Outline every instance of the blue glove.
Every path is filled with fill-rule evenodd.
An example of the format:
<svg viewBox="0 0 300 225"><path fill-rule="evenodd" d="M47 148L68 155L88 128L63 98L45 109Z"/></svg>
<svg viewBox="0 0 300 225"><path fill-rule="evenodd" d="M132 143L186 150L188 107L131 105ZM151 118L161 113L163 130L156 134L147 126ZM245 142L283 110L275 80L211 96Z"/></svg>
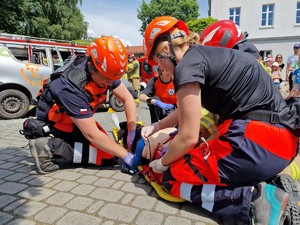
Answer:
<svg viewBox="0 0 300 225"><path fill-rule="evenodd" d="M168 104L156 99L155 98L154 105L159 107L165 110L170 110L174 108L175 106L172 104Z"/></svg>
<svg viewBox="0 0 300 225"><path fill-rule="evenodd" d="M130 152L126 153L128 154L123 158L124 163L130 167L132 166L132 163L134 155Z"/></svg>
<svg viewBox="0 0 300 225"><path fill-rule="evenodd" d="M169 134L170 137L174 136L178 133L178 129L175 130L170 133Z"/></svg>
<svg viewBox="0 0 300 225"><path fill-rule="evenodd" d="M129 152L127 154L123 159L124 162L121 167L121 172L132 174L134 174L138 172L137 168L140 162L142 156L142 152L145 145L143 138L139 138L141 139L137 142L137 146L134 154L133 154Z"/></svg>
<svg viewBox="0 0 300 225"><path fill-rule="evenodd" d="M130 150L132 147L132 145L135 137L136 131L137 130L133 130L133 131L128 132L127 139L127 146Z"/></svg>
<svg viewBox="0 0 300 225"><path fill-rule="evenodd" d="M170 146L168 146L164 148L161 153L162 153L162 156L168 151Z"/></svg>

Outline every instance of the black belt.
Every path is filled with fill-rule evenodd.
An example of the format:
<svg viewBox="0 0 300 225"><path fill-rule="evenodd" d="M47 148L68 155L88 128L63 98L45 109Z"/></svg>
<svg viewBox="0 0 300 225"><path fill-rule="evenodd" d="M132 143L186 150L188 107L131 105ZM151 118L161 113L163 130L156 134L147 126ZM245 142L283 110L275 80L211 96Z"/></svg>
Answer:
<svg viewBox="0 0 300 225"><path fill-rule="evenodd" d="M280 123L280 118L278 114L278 113L270 111L264 110L256 110L238 116L234 116L233 119L247 119L261 121L268 122L273 124L277 124Z"/></svg>

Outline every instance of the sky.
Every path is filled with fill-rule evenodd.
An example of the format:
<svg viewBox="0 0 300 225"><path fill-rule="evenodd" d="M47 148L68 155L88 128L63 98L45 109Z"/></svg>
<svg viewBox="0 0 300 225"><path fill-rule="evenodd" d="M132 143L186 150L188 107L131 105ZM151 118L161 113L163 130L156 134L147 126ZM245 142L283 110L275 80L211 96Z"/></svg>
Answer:
<svg viewBox="0 0 300 225"><path fill-rule="evenodd" d="M141 26L142 22L137 18L137 9L142 5L142 0L95 0L82 0L82 5L79 6L82 14L83 14L85 19L89 24L88 32L89 36L98 37L105 35L111 35L120 38L125 46L137 46L142 45L143 38L139 30ZM200 9L199 10L200 17L207 17L208 11L208 0L197 0ZM146 2L151 2L148 0L146 0Z"/></svg>

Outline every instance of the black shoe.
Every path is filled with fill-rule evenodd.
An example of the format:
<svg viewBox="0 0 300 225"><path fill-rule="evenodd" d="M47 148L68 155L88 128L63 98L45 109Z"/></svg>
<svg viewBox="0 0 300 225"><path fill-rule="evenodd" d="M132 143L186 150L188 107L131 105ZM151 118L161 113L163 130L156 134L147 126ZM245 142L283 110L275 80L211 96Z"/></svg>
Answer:
<svg viewBox="0 0 300 225"><path fill-rule="evenodd" d="M43 137L35 139L30 139L29 142L29 147L31 154L35 160L35 163L38 170L41 174L47 174L58 170L59 166L58 165L53 163L53 158L51 150L47 143L49 142L50 137Z"/></svg>

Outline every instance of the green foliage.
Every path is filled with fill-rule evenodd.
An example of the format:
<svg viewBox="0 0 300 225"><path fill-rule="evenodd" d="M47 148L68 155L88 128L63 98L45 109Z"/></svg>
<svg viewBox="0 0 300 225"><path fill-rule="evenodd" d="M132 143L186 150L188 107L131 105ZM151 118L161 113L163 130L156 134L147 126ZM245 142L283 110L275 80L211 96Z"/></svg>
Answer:
<svg viewBox="0 0 300 225"><path fill-rule="evenodd" d="M200 34L207 26L217 21L218 21L218 20L212 17L207 17L209 18L204 18L191 20L186 23L190 31L192 31Z"/></svg>
<svg viewBox="0 0 300 225"><path fill-rule="evenodd" d="M89 36L88 40L85 40L79 39L71 41L79 45L83 45L87 46L93 42L94 40L94 38L90 38Z"/></svg>
<svg viewBox="0 0 300 225"><path fill-rule="evenodd" d="M82 3L82 0L3 0L4 4L1 3L0 28L1 32L11 33L27 35L37 37L49 38L67 40L79 39L87 35L87 31L88 25L80 11L77 5Z"/></svg>
<svg viewBox="0 0 300 225"><path fill-rule="evenodd" d="M22 31L22 23L21 25L20 20L22 21L24 18L23 1L24 0L1 0L1 4L0 9L1 9L0 18L0 32L13 33L18 33Z"/></svg>
<svg viewBox="0 0 300 225"><path fill-rule="evenodd" d="M178 19L180 19L186 22L186 21L195 20L199 15L198 10L199 12L199 7L196 1L197 0L151 0L149 4L148 4L143 0L141 7L137 10L137 18L141 20L142 21L142 25L140 29L141 35L144 32L147 26L155 17L160 16L167 15L172 16Z"/></svg>

